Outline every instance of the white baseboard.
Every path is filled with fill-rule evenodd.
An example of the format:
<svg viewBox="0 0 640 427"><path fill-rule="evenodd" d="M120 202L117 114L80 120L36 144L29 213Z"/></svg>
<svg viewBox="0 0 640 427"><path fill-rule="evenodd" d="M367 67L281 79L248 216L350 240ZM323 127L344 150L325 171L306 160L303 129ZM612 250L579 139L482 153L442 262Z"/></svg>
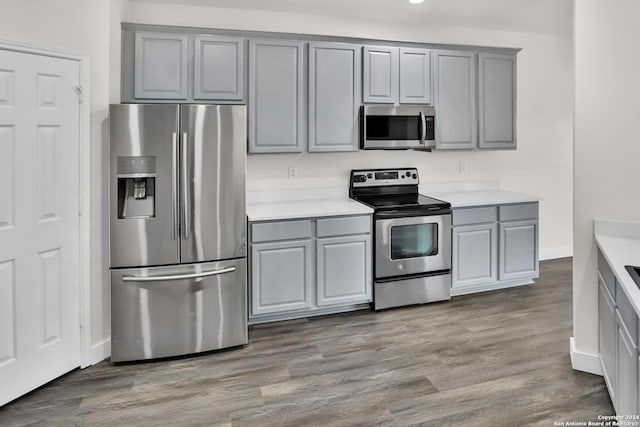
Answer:
<svg viewBox="0 0 640 427"><path fill-rule="evenodd" d="M540 250L539 257L540 260L558 259L558 258L573 257L573 246L564 246L566 247L561 247L543 248Z"/></svg>
<svg viewBox="0 0 640 427"><path fill-rule="evenodd" d="M598 355L589 353L581 352L576 350L574 337L570 337L570 354L572 366L573 369L602 376L603 372Z"/></svg>
<svg viewBox="0 0 640 427"><path fill-rule="evenodd" d="M81 368L85 368L92 365L96 364L104 360L110 356L111 352L111 348L110 337L97 343L92 344L91 350L88 355L86 362Z"/></svg>

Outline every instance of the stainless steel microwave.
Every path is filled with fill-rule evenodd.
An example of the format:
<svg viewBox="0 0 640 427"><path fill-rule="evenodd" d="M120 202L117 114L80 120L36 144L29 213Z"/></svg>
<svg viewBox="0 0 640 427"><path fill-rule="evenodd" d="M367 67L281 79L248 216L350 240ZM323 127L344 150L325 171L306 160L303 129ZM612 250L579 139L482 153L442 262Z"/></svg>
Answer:
<svg viewBox="0 0 640 427"><path fill-rule="evenodd" d="M435 147L435 108L427 106L363 106L361 110L361 149L383 149L387 150L402 149L430 149Z"/></svg>

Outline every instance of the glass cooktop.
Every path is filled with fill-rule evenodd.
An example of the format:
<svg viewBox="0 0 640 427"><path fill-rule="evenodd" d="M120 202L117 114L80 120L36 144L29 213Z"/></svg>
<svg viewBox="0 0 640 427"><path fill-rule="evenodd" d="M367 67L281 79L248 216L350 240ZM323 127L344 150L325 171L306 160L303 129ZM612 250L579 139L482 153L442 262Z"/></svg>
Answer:
<svg viewBox="0 0 640 427"><path fill-rule="evenodd" d="M355 199L375 209L396 208L400 208L424 206L430 206L449 207L450 205L446 202L433 198L418 194L411 194L409 195L389 195L367 196L355 197Z"/></svg>

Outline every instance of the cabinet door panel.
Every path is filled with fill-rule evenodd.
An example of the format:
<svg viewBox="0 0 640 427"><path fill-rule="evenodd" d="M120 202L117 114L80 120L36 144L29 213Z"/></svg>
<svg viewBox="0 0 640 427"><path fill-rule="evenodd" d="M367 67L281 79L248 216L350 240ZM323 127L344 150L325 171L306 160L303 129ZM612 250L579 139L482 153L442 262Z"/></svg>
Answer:
<svg viewBox="0 0 640 427"><path fill-rule="evenodd" d="M495 223L478 225L457 227L453 228L453 238L452 247L453 253L452 286L457 287L476 284L496 282L497 278L497 226Z"/></svg>
<svg viewBox="0 0 640 427"><path fill-rule="evenodd" d="M251 311L252 315L273 313L310 308L312 303L311 298L311 288L313 275L312 248L310 239L303 241L257 244L252 245L251 254L252 271L251 276L252 304Z"/></svg>
<svg viewBox="0 0 640 427"><path fill-rule="evenodd" d="M244 83L244 39L213 36L196 36L195 41L194 64L194 99L213 100L242 100L244 95L243 87Z"/></svg>
<svg viewBox="0 0 640 427"><path fill-rule="evenodd" d="M606 384L612 401L614 405L617 397L616 366L616 340L617 332L616 321L615 304L608 291L605 285L599 281L598 305L599 355Z"/></svg>
<svg viewBox="0 0 640 427"><path fill-rule="evenodd" d="M504 280L515 279L529 276L538 277L538 221L515 221L500 224L500 259L499 279Z"/></svg>
<svg viewBox="0 0 640 427"><path fill-rule="evenodd" d="M638 384L636 380L638 376L638 365L637 361L638 355L637 348L634 344L630 334L619 312L617 312L617 361L616 365L617 371L617 398L614 404L617 414L622 415L629 415L638 414Z"/></svg>
<svg viewBox="0 0 640 427"><path fill-rule="evenodd" d="M302 152L304 134L303 83L303 42L290 41L250 40L249 88L249 153Z"/></svg>
<svg viewBox="0 0 640 427"><path fill-rule="evenodd" d="M516 60L514 55L485 54L481 53L479 57L479 148L516 148L516 129L515 125L516 101Z"/></svg>
<svg viewBox="0 0 640 427"><path fill-rule="evenodd" d="M309 51L309 151L357 151L359 142L358 135L358 119L361 91L361 70L360 45L356 45L333 43L310 43Z"/></svg>
<svg viewBox="0 0 640 427"><path fill-rule="evenodd" d="M371 301L371 242L369 234L346 237L317 239L316 243L317 253L317 306L324 306L337 304L358 303Z"/></svg>
<svg viewBox="0 0 640 427"><path fill-rule="evenodd" d="M134 97L140 99L187 99L188 36L184 35L142 32L135 32L134 70Z"/></svg>
<svg viewBox="0 0 640 427"><path fill-rule="evenodd" d="M394 103L398 101L398 74L399 70L398 59L398 48L394 47L376 46L364 46L363 102L368 103Z"/></svg>
<svg viewBox="0 0 640 427"><path fill-rule="evenodd" d="M476 90L475 71L476 54L472 52L454 51L435 51L434 58L435 63L434 72L434 89L436 113L436 148L441 149L471 149L477 146Z"/></svg>
<svg viewBox="0 0 640 427"><path fill-rule="evenodd" d="M399 80L400 92L399 101L403 103L432 104L431 65L431 51L427 49L400 48L399 56L400 76Z"/></svg>

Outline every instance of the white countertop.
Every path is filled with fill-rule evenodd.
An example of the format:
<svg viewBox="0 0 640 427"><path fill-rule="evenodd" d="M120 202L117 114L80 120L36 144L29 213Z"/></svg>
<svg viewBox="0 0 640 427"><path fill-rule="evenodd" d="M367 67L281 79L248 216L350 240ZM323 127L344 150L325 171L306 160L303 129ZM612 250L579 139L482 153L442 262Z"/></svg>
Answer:
<svg viewBox="0 0 640 427"><path fill-rule="evenodd" d="M419 193L425 195L449 202L453 208L516 203L533 202L541 200L541 198L533 195L500 189L498 181L492 180L484 181L471 181L436 183L424 183L419 185Z"/></svg>
<svg viewBox="0 0 640 427"><path fill-rule="evenodd" d="M457 191L421 193L431 197L449 202L453 208L488 205L507 204L514 203L533 202L540 201L539 197L527 194L497 189L492 190L479 190Z"/></svg>
<svg viewBox="0 0 640 427"><path fill-rule="evenodd" d="M333 216L367 214L373 213L373 209L349 198L345 190L341 188L324 188L320 189L247 192L247 214L249 221L259 221L306 218Z"/></svg>
<svg viewBox="0 0 640 427"><path fill-rule="evenodd" d="M596 242L613 271L620 288L622 288L638 315L640 316L640 290L626 270L624 265L629 265L640 266L640 223L600 220L596 219L594 222L594 233Z"/></svg>

